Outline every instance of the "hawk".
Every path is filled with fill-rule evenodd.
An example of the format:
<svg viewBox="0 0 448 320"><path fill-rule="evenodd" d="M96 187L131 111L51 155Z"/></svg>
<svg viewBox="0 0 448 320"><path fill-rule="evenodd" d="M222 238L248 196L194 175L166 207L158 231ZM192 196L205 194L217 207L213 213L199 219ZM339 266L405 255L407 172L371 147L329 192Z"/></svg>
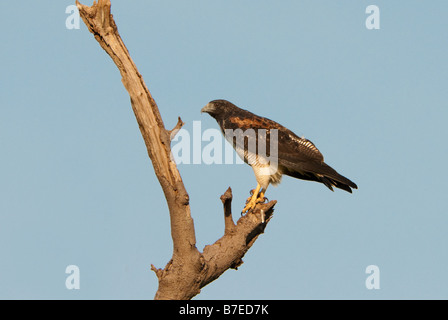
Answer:
<svg viewBox="0 0 448 320"><path fill-rule="evenodd" d="M307 139L299 137L290 130L274 121L254 114L237 106L226 100L213 100L201 109L201 113L206 112L217 121L222 132L235 149L238 155L253 168L257 182L257 186L247 201L243 213L253 209L257 203L266 201L264 196L269 184L277 185L281 180L283 174L299 179L320 182L333 191L333 186L351 193L353 189L357 189L357 185L347 178L341 175L324 162L324 157L313 143ZM265 151L261 150L264 145Z"/></svg>

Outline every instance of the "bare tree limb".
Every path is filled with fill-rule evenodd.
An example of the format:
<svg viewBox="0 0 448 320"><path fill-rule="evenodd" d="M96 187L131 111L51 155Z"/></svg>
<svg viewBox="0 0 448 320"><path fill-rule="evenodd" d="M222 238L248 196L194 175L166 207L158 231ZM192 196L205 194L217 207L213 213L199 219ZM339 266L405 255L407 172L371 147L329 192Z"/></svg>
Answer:
<svg viewBox="0 0 448 320"><path fill-rule="evenodd" d="M220 198L223 204L224 208L225 235L227 235L235 231L235 225L232 216L231 208L232 196L232 191L230 187L227 190Z"/></svg>
<svg viewBox="0 0 448 320"><path fill-rule="evenodd" d="M173 129L168 132L170 137L170 140L173 140L176 135L180 129L181 129L184 124L181 119L182 118L178 117L178 121L176 125Z"/></svg>
<svg viewBox="0 0 448 320"><path fill-rule="evenodd" d="M89 7L81 4L76 0L80 15L88 28L100 45L114 61L122 76L122 82L129 94L132 107L156 175L164 193L168 206L170 216L171 232L173 243L173 256L164 269L158 269L151 264L151 268L157 276L159 281L159 287L154 299L190 299L200 292L201 288L217 278L229 268L235 269L242 264L242 258L257 238L264 230L271 217L276 201L258 205L253 211L240 218L235 226L233 220L231 210L232 193L230 187L221 198L224 208L224 217L225 226L224 235L212 245L206 246L201 254L196 247L196 240L193 220L190 212L189 197L177 167L171 156L170 143L183 124L179 116L178 122L172 130L166 130L157 106L121 38L110 10L111 5L110 0L100 0Z"/></svg>

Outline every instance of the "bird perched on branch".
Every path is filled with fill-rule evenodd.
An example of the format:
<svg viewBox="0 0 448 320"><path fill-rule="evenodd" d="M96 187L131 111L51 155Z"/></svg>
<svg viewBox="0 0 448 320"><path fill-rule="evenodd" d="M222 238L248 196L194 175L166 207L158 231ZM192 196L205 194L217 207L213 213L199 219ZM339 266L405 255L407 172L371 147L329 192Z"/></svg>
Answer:
<svg viewBox="0 0 448 320"><path fill-rule="evenodd" d="M210 114L218 123L227 141L231 143L240 157L253 168L257 182L257 186L247 201L243 213L253 209L257 203L265 201L264 195L269 184L275 185L280 183L282 175L287 175L295 178L319 182L323 184L333 191L333 186L351 193L352 189L357 189L357 185L347 178L338 173L324 162L323 156L313 143L309 140L299 137L288 129L274 121L254 114L238 107L226 100L215 100L208 103L201 111Z"/></svg>

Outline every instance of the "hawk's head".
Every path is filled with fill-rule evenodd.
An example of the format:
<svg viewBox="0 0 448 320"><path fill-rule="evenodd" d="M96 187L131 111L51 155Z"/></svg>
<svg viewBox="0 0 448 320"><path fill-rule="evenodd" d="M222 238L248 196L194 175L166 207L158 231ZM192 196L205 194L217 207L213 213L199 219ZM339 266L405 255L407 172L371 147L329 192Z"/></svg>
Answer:
<svg viewBox="0 0 448 320"><path fill-rule="evenodd" d="M221 100L215 100L211 101L205 106L201 109L201 113L205 112L206 113L210 114L213 118L217 119L218 118L223 118L228 114L237 109L239 108L230 102L229 101L220 99Z"/></svg>

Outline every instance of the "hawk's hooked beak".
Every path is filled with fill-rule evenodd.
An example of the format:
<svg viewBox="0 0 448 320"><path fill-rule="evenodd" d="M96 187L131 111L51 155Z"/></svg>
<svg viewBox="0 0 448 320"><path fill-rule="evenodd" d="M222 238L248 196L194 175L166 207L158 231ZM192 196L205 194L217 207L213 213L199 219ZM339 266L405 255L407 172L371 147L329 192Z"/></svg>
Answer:
<svg viewBox="0 0 448 320"><path fill-rule="evenodd" d="M209 113L214 111L215 109L213 104L209 102L208 104L201 109L201 113L205 113L203 112Z"/></svg>

